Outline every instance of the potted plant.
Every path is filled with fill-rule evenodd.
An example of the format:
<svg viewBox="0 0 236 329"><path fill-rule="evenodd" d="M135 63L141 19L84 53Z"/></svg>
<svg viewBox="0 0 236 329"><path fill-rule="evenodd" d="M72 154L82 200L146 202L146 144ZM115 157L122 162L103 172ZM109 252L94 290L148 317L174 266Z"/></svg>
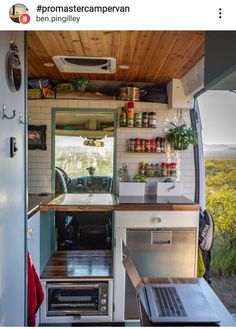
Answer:
<svg viewBox="0 0 236 329"><path fill-rule="evenodd" d="M134 176L134 182L138 182L145 183L147 182L147 179L145 175L138 173Z"/></svg>
<svg viewBox="0 0 236 329"><path fill-rule="evenodd" d="M186 150L190 144L194 144L193 145L197 144L197 136L195 131L192 127L188 127L186 123L184 122L183 122L179 124L172 122L170 122L170 126L171 126L168 130L166 134L166 139L171 145L175 150Z"/></svg>
<svg viewBox="0 0 236 329"><path fill-rule="evenodd" d="M127 163L126 165L124 162L118 171L118 176L120 177L120 181L123 182L128 182L129 180L129 176Z"/></svg>
<svg viewBox="0 0 236 329"><path fill-rule="evenodd" d="M135 175L133 181L129 181L129 177L128 168L127 164L123 163L121 167L118 171L118 176L120 177L119 188L119 195L122 196L144 196L145 192L145 190L146 176L142 174L138 173Z"/></svg>
<svg viewBox="0 0 236 329"><path fill-rule="evenodd" d="M73 81L73 85L76 87L77 91L82 92L84 92L86 88L89 83L89 79L87 78L82 78L84 77L80 78L79 78Z"/></svg>

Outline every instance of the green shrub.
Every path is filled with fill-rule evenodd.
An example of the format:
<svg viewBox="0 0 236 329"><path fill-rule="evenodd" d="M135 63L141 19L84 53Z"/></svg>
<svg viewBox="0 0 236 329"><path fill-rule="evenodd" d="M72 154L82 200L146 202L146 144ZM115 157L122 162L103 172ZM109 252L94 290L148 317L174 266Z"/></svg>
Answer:
<svg viewBox="0 0 236 329"><path fill-rule="evenodd" d="M236 160L226 160L222 161L216 160L206 160L206 206L213 216L215 223L215 230L217 235L230 247L236 247Z"/></svg>
<svg viewBox="0 0 236 329"><path fill-rule="evenodd" d="M234 246L230 247L228 243L221 238L220 237L216 237L214 247L212 251L212 263L211 261L212 274L215 275L231 276L236 274L236 246Z"/></svg>
<svg viewBox="0 0 236 329"><path fill-rule="evenodd" d="M216 275L226 275L224 276L236 275L236 160L206 160L206 208L210 211L213 216L215 224L215 241L212 253L212 261L211 265L213 274Z"/></svg>

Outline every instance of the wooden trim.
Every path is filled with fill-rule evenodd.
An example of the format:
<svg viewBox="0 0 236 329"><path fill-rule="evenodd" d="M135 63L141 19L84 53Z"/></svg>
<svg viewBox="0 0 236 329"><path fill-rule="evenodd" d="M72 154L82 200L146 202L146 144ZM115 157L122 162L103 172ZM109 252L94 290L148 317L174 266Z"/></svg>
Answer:
<svg viewBox="0 0 236 329"><path fill-rule="evenodd" d="M149 211L158 210L171 211L169 210L176 211L199 211L201 207L197 204L132 204L106 205L69 205L51 205L45 204L40 206L40 211L44 212L47 211L103 211Z"/></svg>

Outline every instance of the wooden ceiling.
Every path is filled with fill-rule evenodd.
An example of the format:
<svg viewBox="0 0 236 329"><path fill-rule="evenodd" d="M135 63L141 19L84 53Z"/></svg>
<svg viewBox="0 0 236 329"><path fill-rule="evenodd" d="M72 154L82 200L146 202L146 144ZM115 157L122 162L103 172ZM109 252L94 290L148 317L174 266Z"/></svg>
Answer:
<svg viewBox="0 0 236 329"><path fill-rule="evenodd" d="M28 73L29 77L46 77L50 79L61 80L71 80L79 77L85 76L92 80L130 81L158 83L166 83L173 78L181 78L204 54L204 47L205 37L204 32L198 31L33 31L28 32ZM55 55L106 56L117 58L117 72L114 74L83 74L61 73L56 67L48 68L43 65L45 63L53 63L51 57ZM127 65L131 68L127 70L123 70L118 67L121 65Z"/></svg>

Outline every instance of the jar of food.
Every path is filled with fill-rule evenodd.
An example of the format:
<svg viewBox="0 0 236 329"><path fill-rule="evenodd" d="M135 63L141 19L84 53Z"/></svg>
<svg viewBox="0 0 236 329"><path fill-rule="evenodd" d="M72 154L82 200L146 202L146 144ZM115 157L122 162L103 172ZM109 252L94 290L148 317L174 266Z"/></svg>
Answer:
<svg viewBox="0 0 236 329"><path fill-rule="evenodd" d="M151 152L151 144L150 139L146 139L145 142L145 152Z"/></svg>
<svg viewBox="0 0 236 329"><path fill-rule="evenodd" d="M142 113L134 113L134 126L138 128L141 128L142 126Z"/></svg>
<svg viewBox="0 0 236 329"><path fill-rule="evenodd" d="M145 152L145 139L141 139L140 143L141 151L141 152Z"/></svg>
<svg viewBox="0 0 236 329"><path fill-rule="evenodd" d="M127 127L132 128L134 127L134 119L128 118L127 119Z"/></svg>
<svg viewBox="0 0 236 329"><path fill-rule="evenodd" d="M129 152L135 152L135 140L131 138L130 140L129 138Z"/></svg>
<svg viewBox="0 0 236 329"><path fill-rule="evenodd" d="M134 102L128 102L127 107L127 127L133 127L134 125Z"/></svg>
<svg viewBox="0 0 236 329"><path fill-rule="evenodd" d="M156 142L156 152L159 153L161 152L161 138L160 137L156 137L155 144Z"/></svg>
<svg viewBox="0 0 236 329"><path fill-rule="evenodd" d="M135 138L134 141L134 151L137 152L141 152L141 139L139 138Z"/></svg>
<svg viewBox="0 0 236 329"><path fill-rule="evenodd" d="M120 127L126 127L127 123L127 115L124 107L121 108L119 123L120 123Z"/></svg>
<svg viewBox="0 0 236 329"><path fill-rule="evenodd" d="M156 175L157 177L161 177L161 164L157 163L156 166Z"/></svg>
<svg viewBox="0 0 236 329"><path fill-rule="evenodd" d="M145 170L147 163L145 162L140 162L139 165L139 170L140 174L145 175Z"/></svg>
<svg viewBox="0 0 236 329"><path fill-rule="evenodd" d="M134 102L128 102L127 105L127 113L128 117L130 117L134 118Z"/></svg>
<svg viewBox="0 0 236 329"><path fill-rule="evenodd" d="M148 126L148 112L143 112L142 115L142 127L147 128Z"/></svg>
<svg viewBox="0 0 236 329"><path fill-rule="evenodd" d="M167 176L171 176L171 163L167 163Z"/></svg>
<svg viewBox="0 0 236 329"><path fill-rule="evenodd" d="M156 173L156 166L153 164L147 164L145 168L145 175L149 177L155 177Z"/></svg>
<svg viewBox="0 0 236 329"><path fill-rule="evenodd" d="M156 150L156 146L155 139L151 139L150 142L150 152L155 152Z"/></svg>
<svg viewBox="0 0 236 329"><path fill-rule="evenodd" d="M148 115L148 127L152 128L156 128L156 112L149 112Z"/></svg>
<svg viewBox="0 0 236 329"><path fill-rule="evenodd" d="M176 177L177 175L177 163L176 162L172 162L171 165L171 174L170 172L171 177Z"/></svg>
<svg viewBox="0 0 236 329"><path fill-rule="evenodd" d="M166 177L167 175L167 163L163 162L161 164L161 175L162 177Z"/></svg>
<svg viewBox="0 0 236 329"><path fill-rule="evenodd" d="M165 138L161 137L163 138L160 138L160 152L165 153Z"/></svg>

